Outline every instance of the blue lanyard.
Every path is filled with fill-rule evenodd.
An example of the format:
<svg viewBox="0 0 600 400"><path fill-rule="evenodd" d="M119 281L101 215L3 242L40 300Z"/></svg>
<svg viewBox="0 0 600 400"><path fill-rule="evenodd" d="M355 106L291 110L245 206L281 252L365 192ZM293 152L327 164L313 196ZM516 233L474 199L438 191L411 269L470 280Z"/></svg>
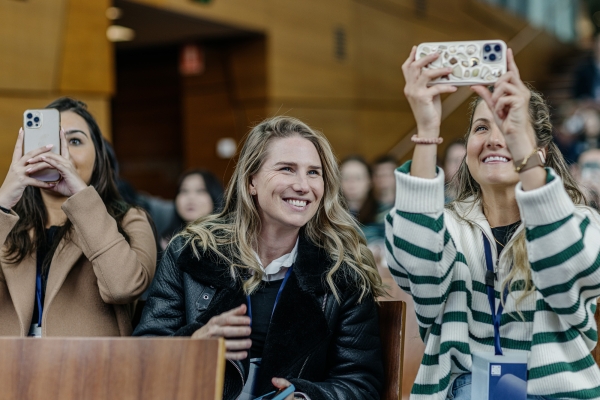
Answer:
<svg viewBox="0 0 600 400"><path fill-rule="evenodd" d="M500 342L500 330L501 316L503 312L503 307L502 303L498 306L498 310L496 314L494 283L494 273L491 249L490 243L484 233L483 238L487 270L486 279L486 286L489 304L491 311L494 328L494 339L495 355L503 355L503 354ZM506 287L502 298L506 299L508 294L508 290ZM492 277L490 282L489 276Z"/></svg>
<svg viewBox="0 0 600 400"><path fill-rule="evenodd" d="M36 300L38 308L38 326L42 326L43 303L42 294L42 277L41 266L38 265L36 269Z"/></svg>
<svg viewBox="0 0 600 400"><path fill-rule="evenodd" d="M282 292L292 271L293 267L293 265L288 268L288 269L282 282L277 294L271 315L271 319L272 319L275 309L277 305ZM247 295L248 313L249 318L250 317L251 321L250 326L252 326L252 312L251 299L249 295Z"/></svg>

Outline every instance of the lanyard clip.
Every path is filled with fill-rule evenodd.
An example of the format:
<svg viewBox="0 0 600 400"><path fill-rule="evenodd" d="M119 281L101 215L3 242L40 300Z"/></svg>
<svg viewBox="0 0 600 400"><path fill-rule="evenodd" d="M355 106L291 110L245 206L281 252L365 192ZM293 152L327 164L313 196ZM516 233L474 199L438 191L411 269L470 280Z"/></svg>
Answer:
<svg viewBox="0 0 600 400"><path fill-rule="evenodd" d="M495 271L491 271L487 270L485 276L485 282L486 286L493 288L494 288L495 285L496 275L494 272Z"/></svg>

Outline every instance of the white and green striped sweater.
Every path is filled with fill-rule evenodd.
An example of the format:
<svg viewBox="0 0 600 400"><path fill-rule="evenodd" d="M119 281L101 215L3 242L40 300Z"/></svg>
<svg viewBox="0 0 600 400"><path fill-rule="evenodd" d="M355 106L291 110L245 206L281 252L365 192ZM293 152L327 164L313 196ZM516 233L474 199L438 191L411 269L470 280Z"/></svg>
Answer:
<svg viewBox="0 0 600 400"><path fill-rule="evenodd" d="M422 338L426 344L426 349L412 392L411 399L445 399L453 378L472 369L471 352L494 352L492 319L485 287L485 262L482 231L493 244L493 234L478 202L456 204L456 212L444 209L444 175L440 169L435 179L424 179L410 176L410 161L396 171L397 189L396 204L388 216L386 226L387 261L394 279L401 288L412 295ZM600 227L596 214L588 209L575 206L567 194L560 178L548 169L550 180L543 188L525 192L517 184L516 197L526 229L528 255L532 270L532 278L537 290L520 304L525 321L515 313L515 300L519 295L524 280L518 279L511 284L513 291L506 302L501 324L501 342L504 352L525 352L529 353L528 370L528 394L571 399L600 399L600 371L590 354L598 339L594 316L597 298L600 294ZM498 263L498 278L495 297L499 298L500 285L510 268L510 248L522 225L506 246L499 261L492 245L494 261Z"/></svg>

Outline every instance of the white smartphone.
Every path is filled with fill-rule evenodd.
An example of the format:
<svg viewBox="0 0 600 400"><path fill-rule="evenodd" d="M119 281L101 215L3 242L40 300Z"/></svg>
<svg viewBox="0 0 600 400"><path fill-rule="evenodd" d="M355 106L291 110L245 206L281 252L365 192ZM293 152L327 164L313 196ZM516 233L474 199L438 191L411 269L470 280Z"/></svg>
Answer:
<svg viewBox="0 0 600 400"><path fill-rule="evenodd" d="M58 110L54 109L33 109L31 110L26 110L23 115L24 143L24 155L28 152L45 146L49 144L53 145L51 152L56 154L60 154L60 114ZM31 175L31 177L42 181L51 182L57 181L61 178L59 172L53 168L49 168Z"/></svg>
<svg viewBox="0 0 600 400"><path fill-rule="evenodd" d="M506 58L507 46L503 40L481 40L477 41L433 42L420 44L417 48L416 60L436 52L441 56L425 68L439 68L452 67L452 72L448 75L431 81L431 85L436 84L450 84L458 86L474 85L481 84L491 86L507 71L507 62Z"/></svg>

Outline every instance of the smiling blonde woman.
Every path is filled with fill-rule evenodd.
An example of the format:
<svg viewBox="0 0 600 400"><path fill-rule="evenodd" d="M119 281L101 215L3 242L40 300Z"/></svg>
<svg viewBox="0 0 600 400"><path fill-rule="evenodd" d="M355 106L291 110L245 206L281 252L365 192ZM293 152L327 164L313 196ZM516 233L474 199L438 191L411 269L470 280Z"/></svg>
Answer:
<svg viewBox="0 0 600 400"><path fill-rule="evenodd" d="M374 260L356 223L343 205L340 189L340 176L336 160L325 137L297 119L286 117L276 117L262 122L250 132L241 151L238 163L226 192L224 209L220 214L196 221L170 244L153 285L136 335L174 335L204 338L225 337L227 356L224 399L249 399L293 384L296 390L295 397L309 399L378 399L383 385L383 371L375 298L384 293Z"/></svg>
<svg viewBox="0 0 600 400"><path fill-rule="evenodd" d="M403 66L406 83L405 92L417 121L418 132L413 160L396 170L397 196L395 208L389 214L387 227L388 263L398 285L413 296L419 326L426 349L410 398L470 400L474 352L519 357L526 359L528 399L566 398L571 399L600 399L600 372L590 353L597 343L597 329L594 318L596 301L600 293L600 233L597 213L580 204L584 198L569 174L559 150L553 142L548 109L540 95L530 90L521 80L511 50L507 52L508 72L495 83L493 93L483 86L472 87L480 97L474 104L466 140L466 155L456 176L458 198L444 209L444 174L435 164L440 132L441 108L440 94L456 91L456 87L448 85L427 86L431 79L449 74L449 69L424 69L438 54L416 60L415 48Z"/></svg>

